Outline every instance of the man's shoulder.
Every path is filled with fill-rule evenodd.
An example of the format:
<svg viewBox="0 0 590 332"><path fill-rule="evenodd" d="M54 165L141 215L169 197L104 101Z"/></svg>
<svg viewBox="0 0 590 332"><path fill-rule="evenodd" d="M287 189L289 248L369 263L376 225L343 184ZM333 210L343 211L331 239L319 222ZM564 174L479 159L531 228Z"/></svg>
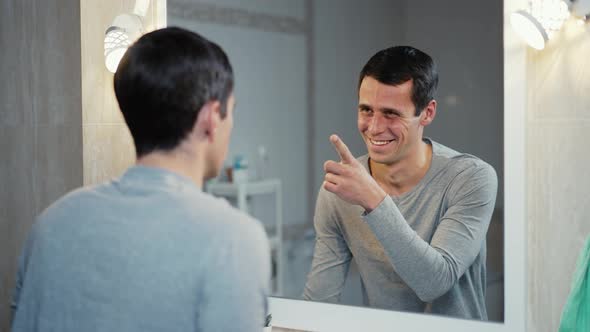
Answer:
<svg viewBox="0 0 590 332"><path fill-rule="evenodd" d="M40 220L50 220L58 217L62 218L70 213L79 213L77 212L91 213L90 209L92 206L91 202L102 196L111 184L109 183L102 183L104 184L80 187L73 189L62 196L45 208L39 215L37 219Z"/></svg>
<svg viewBox="0 0 590 332"><path fill-rule="evenodd" d="M242 233L247 232L251 229L260 230L261 226L260 222L229 204L226 200L198 190L181 190L177 192L163 191L156 191L151 195L144 195L144 193L126 193L120 189L116 179L103 183L74 189L57 200L45 209L37 218L37 224L43 223L48 226L55 223L78 222L82 219L97 219L91 214L103 215L107 210L116 211L118 219L137 219L140 214L146 217L162 218L169 214L174 217L166 221L171 226L181 226L189 231L202 232L205 228L209 232ZM145 212L139 214L132 212L141 210Z"/></svg>
<svg viewBox="0 0 590 332"><path fill-rule="evenodd" d="M244 260L249 257L257 262L256 265L266 260L267 253L270 253L270 245L266 231L262 222L229 204L226 200L205 194L208 198L209 205L206 212L211 217L207 218L205 229L207 233L208 242L215 248L234 248L233 253L240 255ZM193 230L200 232L204 231L199 223L193 223ZM215 252L214 256L221 255L228 250L224 250L221 252Z"/></svg>
<svg viewBox="0 0 590 332"><path fill-rule="evenodd" d="M483 160L473 155L456 151L439 143L433 142L433 152L437 165L433 166L438 169L434 176L433 181L449 186L449 194L455 195L458 193L465 193L477 191L489 196L494 196L498 185L498 181L496 172L492 166Z"/></svg>
<svg viewBox="0 0 590 332"><path fill-rule="evenodd" d="M182 204L183 208L188 209L191 216L188 220L194 230L200 232L205 228L212 238L215 237L221 242L238 240L243 245L249 245L255 242L266 240L266 233L263 224L255 218L231 205L226 199L217 197L205 192L201 192L198 196L198 202L189 197L184 197ZM192 222L195 220L200 220L197 222Z"/></svg>
<svg viewBox="0 0 590 332"><path fill-rule="evenodd" d="M495 172L492 166L477 156L467 153L460 152L435 141L431 141L433 148L433 159L440 164L440 167L444 168L454 173L461 173L466 171L477 172L483 171L486 172Z"/></svg>

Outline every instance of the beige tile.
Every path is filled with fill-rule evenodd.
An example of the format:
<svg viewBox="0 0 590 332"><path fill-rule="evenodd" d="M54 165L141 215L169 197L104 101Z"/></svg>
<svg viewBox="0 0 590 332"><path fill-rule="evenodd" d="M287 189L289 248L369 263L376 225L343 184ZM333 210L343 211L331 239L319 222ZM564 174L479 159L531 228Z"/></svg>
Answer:
<svg viewBox="0 0 590 332"><path fill-rule="evenodd" d="M135 162L135 152L131 136L126 126L115 124L111 125L103 124L97 125L83 125L84 141L84 184L96 184L120 175L123 171Z"/></svg>
<svg viewBox="0 0 590 332"><path fill-rule="evenodd" d="M572 275L577 257L585 239L590 233L590 199L588 193L590 178L588 167L590 159L586 142L590 139L590 103L588 95L590 88L590 72L587 55L590 51L587 27L578 25L569 20L542 52L529 50L527 57L527 89L528 99L526 133L527 212L527 269L528 291L527 323L531 331L548 332L557 330L563 306L570 290Z"/></svg>
<svg viewBox="0 0 590 332"><path fill-rule="evenodd" d="M590 104L588 100L588 92L590 88L590 58L582 55L590 54L590 39L588 35L587 27L574 24L565 24L562 30L548 43L547 48L540 52L529 50L529 89L530 117L539 120L573 121L578 120L590 120Z"/></svg>

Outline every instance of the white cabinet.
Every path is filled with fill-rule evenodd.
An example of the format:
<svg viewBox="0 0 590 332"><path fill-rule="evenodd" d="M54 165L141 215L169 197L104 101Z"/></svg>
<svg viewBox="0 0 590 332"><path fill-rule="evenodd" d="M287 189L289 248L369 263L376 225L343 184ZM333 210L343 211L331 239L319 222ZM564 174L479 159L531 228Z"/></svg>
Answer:
<svg viewBox="0 0 590 332"><path fill-rule="evenodd" d="M207 184L206 191L216 196L236 199L237 208L249 214L248 198L257 195L274 194L274 208L275 214L274 227L270 228L269 225L265 225L269 239L275 265L275 269L276 273L273 277L273 296L281 296L283 291L284 269L283 238L282 219L282 182L278 179L266 179L268 180L255 181L251 182L235 183L220 182Z"/></svg>

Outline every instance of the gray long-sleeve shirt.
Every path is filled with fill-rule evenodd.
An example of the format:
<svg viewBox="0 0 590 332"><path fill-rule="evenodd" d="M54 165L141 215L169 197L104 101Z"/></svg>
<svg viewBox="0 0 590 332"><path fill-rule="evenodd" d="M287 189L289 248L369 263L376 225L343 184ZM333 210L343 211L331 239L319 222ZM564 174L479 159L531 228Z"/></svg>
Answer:
<svg viewBox="0 0 590 332"><path fill-rule="evenodd" d="M260 223L230 206L227 202L204 193L190 179L162 169L136 166L129 169L120 179L98 186L74 191L49 207L38 219L31 232L21 257L13 303L14 312L13 331L75 332L108 331L261 331L263 326L270 280L270 254L268 240Z"/></svg>
<svg viewBox="0 0 590 332"><path fill-rule="evenodd" d="M365 304L377 308L418 312L429 312L464 318L487 319L485 300L486 274L486 248L485 237L494 207L497 188L497 177L492 167L474 156L460 153L425 138L433 147L432 163L424 178L410 191L398 197L387 196L375 210L366 215L362 207L347 203L328 191L321 189L318 197L314 222L317 236L312 266L304 291L304 298L308 300L332 302L338 302L351 259L355 260L360 272ZM358 159L368 170L368 155Z"/></svg>

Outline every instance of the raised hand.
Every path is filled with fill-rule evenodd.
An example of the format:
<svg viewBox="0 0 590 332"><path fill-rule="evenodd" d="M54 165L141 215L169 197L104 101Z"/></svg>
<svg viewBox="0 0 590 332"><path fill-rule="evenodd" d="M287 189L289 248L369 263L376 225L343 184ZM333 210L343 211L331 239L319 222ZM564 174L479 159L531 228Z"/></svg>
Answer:
<svg viewBox="0 0 590 332"><path fill-rule="evenodd" d="M348 203L362 206L368 213L377 207L386 196L385 192L366 170L362 164L356 160L344 142L336 135L331 135L330 140L340 157L341 161L337 162L329 160L324 163L325 177L323 185L325 189L335 194Z"/></svg>

